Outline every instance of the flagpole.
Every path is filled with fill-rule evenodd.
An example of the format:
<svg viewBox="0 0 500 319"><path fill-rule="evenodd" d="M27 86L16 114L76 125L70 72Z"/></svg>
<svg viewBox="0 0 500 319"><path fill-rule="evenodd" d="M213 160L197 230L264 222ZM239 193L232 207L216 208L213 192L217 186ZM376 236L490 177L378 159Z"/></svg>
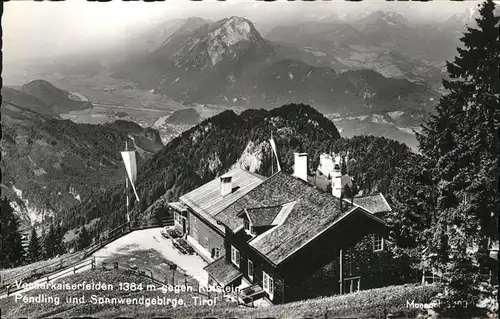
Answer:
<svg viewBox="0 0 500 319"><path fill-rule="evenodd" d="M272 175L274 175L274 166L273 161L274 163L273 149L271 145L271 157L272 171ZM273 138L272 129L271 132L271 141Z"/></svg>
<svg viewBox="0 0 500 319"><path fill-rule="evenodd" d="M127 222L129 222L130 221L129 216L129 194L128 187L129 189L128 181L128 177L126 174L126 214ZM125 151L128 151L128 142L127 140L125 141L126 145Z"/></svg>

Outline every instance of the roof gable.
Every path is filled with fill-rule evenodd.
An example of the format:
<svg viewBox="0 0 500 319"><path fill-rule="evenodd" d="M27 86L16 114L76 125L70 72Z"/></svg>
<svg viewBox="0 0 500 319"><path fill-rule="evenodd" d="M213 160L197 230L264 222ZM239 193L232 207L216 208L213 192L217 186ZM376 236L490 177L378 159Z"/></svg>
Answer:
<svg viewBox="0 0 500 319"><path fill-rule="evenodd" d="M283 261L318 235L331 227L337 219L349 212L360 208L356 206L351 206L347 201L343 200L344 209L341 213L340 204L341 200L329 194L312 187L308 183L279 171L275 174L214 217L234 232L241 228L241 220L238 216L239 212L246 208L263 208L294 203L287 206L286 218L282 218L281 223L249 241L250 246L265 256L273 263L277 265Z"/></svg>
<svg viewBox="0 0 500 319"><path fill-rule="evenodd" d="M380 193L375 195L360 197L354 197L354 204L359 206L374 214L391 211L392 210L390 206L383 195Z"/></svg>
<svg viewBox="0 0 500 319"><path fill-rule="evenodd" d="M253 226L256 227L267 226L272 225L276 217L280 212L284 206L279 205L279 206L266 207L250 208L245 209L249 219Z"/></svg>

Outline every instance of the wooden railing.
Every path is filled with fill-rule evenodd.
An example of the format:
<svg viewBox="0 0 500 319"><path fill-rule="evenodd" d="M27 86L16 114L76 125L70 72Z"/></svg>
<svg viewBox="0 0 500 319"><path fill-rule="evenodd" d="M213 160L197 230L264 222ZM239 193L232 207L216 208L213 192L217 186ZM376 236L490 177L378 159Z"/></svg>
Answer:
<svg viewBox="0 0 500 319"><path fill-rule="evenodd" d="M127 222L115 228L108 232L108 236L104 239L96 242L90 246L86 248L84 254L84 258L90 255L96 251L104 247L108 244L134 231L160 227L165 226L171 226L175 223L173 218L165 218L159 223L155 222L151 222L146 224L139 224L135 225L132 223Z"/></svg>
<svg viewBox="0 0 500 319"><path fill-rule="evenodd" d="M10 276L4 274L0 286L0 292L5 291L7 287L17 281L22 281L27 282L32 281L44 276L44 275L56 272L66 267L70 267L81 262L83 255L81 251L72 255L61 258L53 262L46 264L44 264L39 267L29 270Z"/></svg>
<svg viewBox="0 0 500 319"><path fill-rule="evenodd" d="M3 276L2 281L0 284L0 293L7 291L8 287L13 285L17 281L21 281L28 283L47 275L55 273L65 268L68 269L76 266L82 263L82 261L95 252L110 243L134 231L160 227L163 226L170 226L174 224L173 218L165 218L159 223L154 221L144 224L138 224L134 225L128 222L117 227L108 232L108 236L104 239L96 242L82 251L58 260L52 263L43 265L34 269L11 276Z"/></svg>
<svg viewBox="0 0 500 319"><path fill-rule="evenodd" d="M63 270L55 273L50 274L46 276L44 282L48 283L69 273L76 273L76 271L84 267L90 266L92 270L96 268L96 261L94 256L94 258L81 261L77 262ZM11 294L24 289L22 286L15 285L12 283L5 288L7 296ZM28 283L30 282L25 282Z"/></svg>

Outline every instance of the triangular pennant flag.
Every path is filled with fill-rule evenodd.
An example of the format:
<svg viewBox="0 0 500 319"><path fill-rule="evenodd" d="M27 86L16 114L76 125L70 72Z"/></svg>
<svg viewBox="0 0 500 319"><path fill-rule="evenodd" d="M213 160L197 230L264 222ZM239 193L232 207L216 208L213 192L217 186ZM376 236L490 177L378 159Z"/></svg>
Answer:
<svg viewBox="0 0 500 319"><path fill-rule="evenodd" d="M135 194L137 201L139 201L139 198L136 191L134 183L136 179L137 173L136 162L135 151L125 151L121 153L128 175L129 179Z"/></svg>
<svg viewBox="0 0 500 319"><path fill-rule="evenodd" d="M272 148L275 155L276 161L277 163L278 171L282 171L281 170L280 164L277 152L277 149L274 139L270 138L272 139L269 140Z"/></svg>
<svg viewBox="0 0 500 319"><path fill-rule="evenodd" d="M132 184L133 183L135 182L136 176L137 175L136 164L135 152L133 151L122 151L121 154L130 180Z"/></svg>

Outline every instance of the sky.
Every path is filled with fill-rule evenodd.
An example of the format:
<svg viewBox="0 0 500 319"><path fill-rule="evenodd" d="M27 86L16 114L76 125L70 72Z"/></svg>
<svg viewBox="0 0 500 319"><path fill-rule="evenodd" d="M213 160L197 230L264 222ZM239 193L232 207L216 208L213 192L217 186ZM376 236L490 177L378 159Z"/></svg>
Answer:
<svg viewBox="0 0 500 319"><path fill-rule="evenodd" d="M234 15L243 16L253 21L259 30L259 25L268 24L290 23L298 17L310 16L315 17L338 11L345 12L388 10L402 13L418 19L441 20L455 13L461 12L480 3L476 1L453 2L448 0L436 0L427 3L391 2L380 0L357 2L347 2L340 0L309 2L298 1L294 2L281 1L267 2L228 0L224 2L206 1L167 0L163 2L124 1L116 0L105 3L89 2L85 0L68 0L61 2L11 1L4 3L4 13L2 18L4 62L83 49L102 45L116 40L130 29L153 22L160 22L193 16L216 19Z"/></svg>

